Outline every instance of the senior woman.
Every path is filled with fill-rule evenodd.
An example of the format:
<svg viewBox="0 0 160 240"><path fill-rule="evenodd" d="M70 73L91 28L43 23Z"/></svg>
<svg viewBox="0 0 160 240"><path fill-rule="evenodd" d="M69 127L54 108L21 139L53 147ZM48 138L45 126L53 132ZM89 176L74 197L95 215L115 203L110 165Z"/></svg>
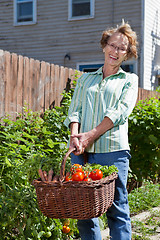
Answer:
<svg viewBox="0 0 160 240"><path fill-rule="evenodd" d="M78 79L67 117L64 124L70 127L71 132L70 143L70 147L76 147L76 151L71 155L71 163L78 163L83 165L84 161L83 156L85 150L87 153L89 163L97 163L103 165L115 165L118 169L118 178L116 182L115 197L113 205L108 209L107 213L108 223L110 231L111 240L131 240L131 224L127 196L127 192L126 188L130 156L129 152L128 135L128 117L132 111L137 99L138 85L138 79L137 75L123 71L120 66L122 62L133 57L137 58L137 38L136 34L127 23L122 23L120 26L104 31L101 40L101 45L104 53L105 59L104 65L95 72L89 73L85 73ZM93 219L79 220L78 225L79 232L82 240L101 240L101 236L98 219L93 217Z"/></svg>

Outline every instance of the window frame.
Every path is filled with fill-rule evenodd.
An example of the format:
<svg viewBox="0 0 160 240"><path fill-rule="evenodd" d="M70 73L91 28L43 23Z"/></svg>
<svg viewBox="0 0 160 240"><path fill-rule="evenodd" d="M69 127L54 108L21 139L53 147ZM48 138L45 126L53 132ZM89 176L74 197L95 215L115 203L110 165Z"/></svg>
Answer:
<svg viewBox="0 0 160 240"><path fill-rule="evenodd" d="M72 1L74 0L68 0L68 21L81 20L87 19L91 19L94 18L95 12L95 0L90 0L90 15L76 16L73 17L72 14Z"/></svg>
<svg viewBox="0 0 160 240"><path fill-rule="evenodd" d="M33 4L33 20L31 21L26 21L18 22L17 14L18 4L18 0L14 0L14 26L25 25L29 25L36 24L37 22L37 0L22 0L24 1L20 3L25 3L32 2Z"/></svg>

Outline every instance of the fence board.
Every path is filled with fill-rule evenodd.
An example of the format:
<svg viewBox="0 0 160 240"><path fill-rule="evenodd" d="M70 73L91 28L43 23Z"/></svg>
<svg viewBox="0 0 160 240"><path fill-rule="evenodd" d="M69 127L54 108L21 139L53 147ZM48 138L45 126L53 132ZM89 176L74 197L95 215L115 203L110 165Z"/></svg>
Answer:
<svg viewBox="0 0 160 240"><path fill-rule="evenodd" d="M39 88L38 87L39 91L39 97L40 95L39 104L40 110L41 112L45 111L45 107L44 94L45 77L46 75L46 64L43 60L41 63L40 75Z"/></svg>
<svg viewBox="0 0 160 240"><path fill-rule="evenodd" d="M35 86L36 88L35 83L35 74L34 76L35 63L34 59L31 58L29 62L29 81L30 85L29 90L29 94L28 105L29 109L33 110L33 100L35 96Z"/></svg>
<svg viewBox="0 0 160 240"><path fill-rule="evenodd" d="M16 120L17 112L17 79L18 73L17 69L18 65L18 61L17 57L18 58L17 54L13 54L15 53L11 54L11 82L10 88L11 92L10 101L11 99L10 105L10 109L12 117L12 119Z"/></svg>
<svg viewBox="0 0 160 240"><path fill-rule="evenodd" d="M60 103L58 102L59 96L58 97L59 93L59 90L58 92L59 88L59 66L57 65L55 65L55 87L54 91L55 101L55 106L60 106Z"/></svg>
<svg viewBox="0 0 160 240"><path fill-rule="evenodd" d="M28 57L24 57L24 71L23 86L23 106L25 106L29 111L29 105L28 107L29 101L29 91L30 85L29 72L30 68L29 59Z"/></svg>
<svg viewBox="0 0 160 240"><path fill-rule="evenodd" d="M40 73L40 69L41 65L39 60L36 60L35 63L35 69L34 67L35 73L34 72L35 77L35 81L34 90L35 94L33 102L33 109L31 110L35 111L39 111L40 109L40 100L39 87Z"/></svg>
<svg viewBox="0 0 160 240"><path fill-rule="evenodd" d="M52 108L54 107L55 103L55 68L54 64L51 64L51 75L50 90L50 94L49 92L50 98L50 103L49 107Z"/></svg>
<svg viewBox="0 0 160 240"><path fill-rule="evenodd" d="M5 86L4 71L5 67L4 66L4 51L0 50L0 118L4 116L5 114L5 104L4 106L5 100Z"/></svg>
<svg viewBox="0 0 160 240"><path fill-rule="evenodd" d="M27 104L27 108L33 111L43 112L47 109L55 106L59 106L62 99L62 93L64 89L69 89L69 85L72 85L74 80L82 74L82 72L68 68L61 67L57 65L47 63L43 61L41 63L40 61L21 56L22 55L11 54L6 51L0 50L0 111L0 118L6 114L10 114L14 120L16 116L16 112L23 114L23 108L25 104ZM160 93L139 88L137 101L153 96L160 97Z"/></svg>
<svg viewBox="0 0 160 240"><path fill-rule="evenodd" d="M23 56L19 55L18 60L18 67L17 82L17 112L21 114L23 113L23 81L24 71L23 64L24 66L24 61Z"/></svg>
<svg viewBox="0 0 160 240"><path fill-rule="evenodd" d="M58 94L58 102L60 105L60 103L62 99L62 93L65 87L65 81L64 83L65 77L65 69L62 65L60 68L60 74L59 83L59 87L58 92L61 94Z"/></svg>
<svg viewBox="0 0 160 240"><path fill-rule="evenodd" d="M144 100L149 98L152 97L160 98L160 93L155 91L146 90L146 89L139 88L138 91L138 93L137 102L141 100Z"/></svg>
<svg viewBox="0 0 160 240"><path fill-rule="evenodd" d="M5 112L12 114L11 113L10 105L11 99L11 88L10 90L11 84L11 65L10 60L11 62L11 56L9 52L5 52Z"/></svg>
<svg viewBox="0 0 160 240"><path fill-rule="evenodd" d="M44 85L45 83L44 87L45 85L44 92L45 90L44 95L45 100L44 98L45 104L44 106L46 110L49 106L50 104L50 98L49 100L50 95L49 97L50 87L50 64L48 63L46 63L46 73L45 80Z"/></svg>

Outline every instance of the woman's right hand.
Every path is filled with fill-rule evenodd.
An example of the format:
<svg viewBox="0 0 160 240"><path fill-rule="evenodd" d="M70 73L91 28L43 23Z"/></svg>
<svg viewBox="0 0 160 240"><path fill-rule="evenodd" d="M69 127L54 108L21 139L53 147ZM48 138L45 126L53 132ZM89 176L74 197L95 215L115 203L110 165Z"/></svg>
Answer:
<svg viewBox="0 0 160 240"><path fill-rule="evenodd" d="M70 144L69 148L71 148L75 147L76 149L73 153L78 156L79 155L83 153L84 151L84 150L80 144L79 139L76 137L72 137L71 135L70 140Z"/></svg>
<svg viewBox="0 0 160 240"><path fill-rule="evenodd" d="M80 128L80 124L76 122L72 122L70 125L71 133L70 140L70 144L69 148L73 148L73 147L77 149L73 152L75 155L79 155L83 153L84 152L84 148L83 150L82 147L81 143L80 143L78 138L74 136L72 137L73 134L78 134L79 128Z"/></svg>

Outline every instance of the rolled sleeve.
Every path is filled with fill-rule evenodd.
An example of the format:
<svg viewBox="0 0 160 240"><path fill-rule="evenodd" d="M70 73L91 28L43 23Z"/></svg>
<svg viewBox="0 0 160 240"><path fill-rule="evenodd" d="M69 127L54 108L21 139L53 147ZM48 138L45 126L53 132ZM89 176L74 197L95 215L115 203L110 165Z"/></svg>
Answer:
<svg viewBox="0 0 160 240"><path fill-rule="evenodd" d="M68 112L68 115L64 122L64 125L68 127L71 122L76 122L81 123L82 107L82 91L83 85L82 87L81 80L83 79L83 75L78 79L77 83L71 102Z"/></svg>
<svg viewBox="0 0 160 240"><path fill-rule="evenodd" d="M115 127L116 126L122 124L124 124L128 118L128 117L131 113L136 103L138 91L138 76L134 74L130 74L129 76L130 76L128 80L124 86L122 90L122 93L120 98L117 102L114 107L109 107L106 112L105 111L104 117L109 117L112 121Z"/></svg>
<svg viewBox="0 0 160 240"><path fill-rule="evenodd" d="M77 112L75 112L69 115L68 116L65 120L64 123L64 125L68 127L71 122L76 122L80 123L81 119L81 117L79 113Z"/></svg>

